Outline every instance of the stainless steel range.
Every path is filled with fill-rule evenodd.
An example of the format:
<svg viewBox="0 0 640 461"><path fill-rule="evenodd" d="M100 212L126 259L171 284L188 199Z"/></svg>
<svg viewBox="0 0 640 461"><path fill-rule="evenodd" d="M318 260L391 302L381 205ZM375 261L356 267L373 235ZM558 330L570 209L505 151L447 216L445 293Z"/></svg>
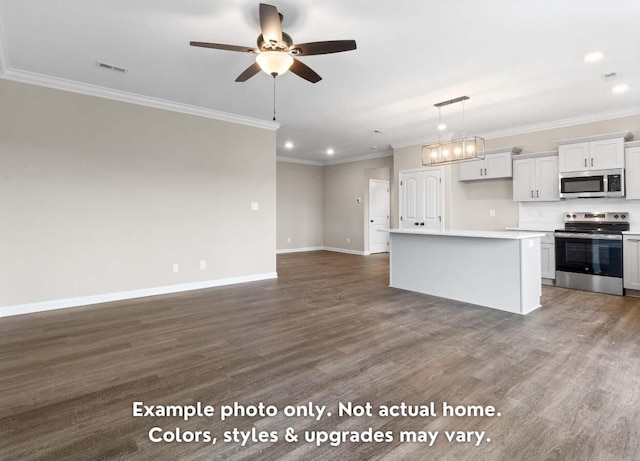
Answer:
<svg viewBox="0 0 640 461"><path fill-rule="evenodd" d="M556 262L556 285L558 286L611 294L623 295L623 271L622 232L629 230L628 212L569 212L564 215L565 229L555 230Z"/></svg>

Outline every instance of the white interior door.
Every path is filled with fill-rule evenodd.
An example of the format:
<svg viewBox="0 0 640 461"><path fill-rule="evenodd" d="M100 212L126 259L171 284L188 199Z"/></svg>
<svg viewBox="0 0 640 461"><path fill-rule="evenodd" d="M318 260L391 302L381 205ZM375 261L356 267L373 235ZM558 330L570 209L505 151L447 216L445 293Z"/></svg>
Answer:
<svg viewBox="0 0 640 461"><path fill-rule="evenodd" d="M400 173L400 193L401 207L400 205L401 215L400 228L407 229L419 226L421 216L419 212L423 207L422 202L422 194L420 191L422 187L420 179L420 174L417 172Z"/></svg>
<svg viewBox="0 0 640 461"><path fill-rule="evenodd" d="M442 171L438 169L422 172L422 201L423 205L422 216L419 227L432 230L442 230Z"/></svg>
<svg viewBox="0 0 640 461"><path fill-rule="evenodd" d="M437 168L428 170L403 172L400 173L400 229L422 229L443 230L443 225L442 207L443 197L442 169Z"/></svg>
<svg viewBox="0 0 640 461"><path fill-rule="evenodd" d="M389 181L369 179L369 253L377 253L388 252L388 246L389 236L388 232L379 232L380 229L390 229L390 202Z"/></svg>

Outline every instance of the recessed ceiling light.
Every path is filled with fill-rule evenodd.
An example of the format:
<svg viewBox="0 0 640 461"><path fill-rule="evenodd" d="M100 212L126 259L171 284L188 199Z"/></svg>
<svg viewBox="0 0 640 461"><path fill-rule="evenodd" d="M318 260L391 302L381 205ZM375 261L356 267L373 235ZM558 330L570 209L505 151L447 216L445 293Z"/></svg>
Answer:
<svg viewBox="0 0 640 461"><path fill-rule="evenodd" d="M622 93L628 90L629 86L625 84L620 84L613 87L612 88L612 92L615 93Z"/></svg>
<svg viewBox="0 0 640 461"><path fill-rule="evenodd" d="M439 123L441 124L438 124L437 129L440 131L444 131L447 127L447 125L443 123Z"/></svg>
<svg viewBox="0 0 640 461"><path fill-rule="evenodd" d="M368 148L374 150L378 148L378 146L370 146L370 148Z"/></svg>
<svg viewBox="0 0 640 461"><path fill-rule="evenodd" d="M333 155L335 153L333 149L332 148L328 148L330 149L327 149L326 153L329 155Z"/></svg>
<svg viewBox="0 0 640 461"><path fill-rule="evenodd" d="M584 61L588 63L593 63L598 61L603 58L604 54L602 52L596 51L598 52L591 52L584 56Z"/></svg>
<svg viewBox="0 0 640 461"><path fill-rule="evenodd" d="M285 144L285 147L288 149L292 149L294 147L293 142L289 141L288 140Z"/></svg>

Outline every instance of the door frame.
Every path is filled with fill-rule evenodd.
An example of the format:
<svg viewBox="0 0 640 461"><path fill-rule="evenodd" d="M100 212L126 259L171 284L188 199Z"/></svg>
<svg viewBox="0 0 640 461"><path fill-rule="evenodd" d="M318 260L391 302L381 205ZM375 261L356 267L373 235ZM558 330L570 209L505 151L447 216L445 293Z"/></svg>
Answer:
<svg viewBox="0 0 640 461"><path fill-rule="evenodd" d="M391 181L388 179L380 179L368 178L367 187L367 211L366 215L367 243L367 247L365 250L365 254L371 254L371 240L370 235L371 213L371 182L377 182L386 183L388 192L388 219L389 229L391 226ZM389 252L389 234L387 233L387 252Z"/></svg>
<svg viewBox="0 0 640 461"><path fill-rule="evenodd" d="M444 169L441 165L440 167L424 167L400 170L398 173L398 222L398 228L402 227L400 223L400 218L402 211L402 205L403 195L401 191L402 186L401 184L402 174L409 173L414 173L426 171L439 171L442 179L441 186L441 207L442 219L440 225L440 231L444 230L446 218L445 207L445 195L444 191L445 187L445 180Z"/></svg>

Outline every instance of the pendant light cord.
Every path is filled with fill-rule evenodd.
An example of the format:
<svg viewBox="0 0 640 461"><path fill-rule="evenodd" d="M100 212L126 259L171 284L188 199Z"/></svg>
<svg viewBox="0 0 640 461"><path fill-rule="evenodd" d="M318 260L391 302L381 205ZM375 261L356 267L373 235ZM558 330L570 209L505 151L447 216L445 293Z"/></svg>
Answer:
<svg viewBox="0 0 640 461"><path fill-rule="evenodd" d="M466 138L466 134L465 115L465 100L463 100L462 103L462 114L463 130L463 134L462 139Z"/></svg>

